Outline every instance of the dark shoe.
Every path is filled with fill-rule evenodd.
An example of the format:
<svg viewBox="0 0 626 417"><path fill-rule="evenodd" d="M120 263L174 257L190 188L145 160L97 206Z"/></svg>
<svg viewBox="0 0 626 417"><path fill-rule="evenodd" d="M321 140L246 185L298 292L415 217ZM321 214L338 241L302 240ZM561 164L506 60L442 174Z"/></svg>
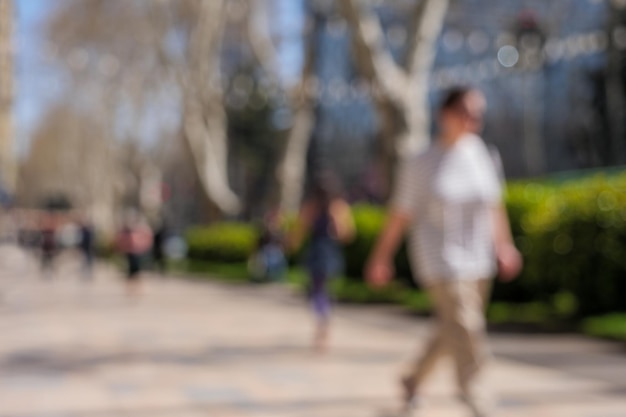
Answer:
<svg viewBox="0 0 626 417"><path fill-rule="evenodd" d="M419 403L418 398L416 394L416 390L417 386L416 381L411 377L403 377L400 382L401 382L402 394L403 407L407 412L408 416L411 412L419 407Z"/></svg>

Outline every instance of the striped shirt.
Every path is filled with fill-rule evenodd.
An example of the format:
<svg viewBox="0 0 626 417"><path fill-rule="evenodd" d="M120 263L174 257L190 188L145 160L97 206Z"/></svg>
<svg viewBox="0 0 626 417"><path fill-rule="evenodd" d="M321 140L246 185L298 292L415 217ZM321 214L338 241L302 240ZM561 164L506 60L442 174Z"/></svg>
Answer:
<svg viewBox="0 0 626 417"><path fill-rule="evenodd" d="M502 198L502 188L495 164L485 143L476 135L468 134L447 150L439 143L434 144L426 151L405 161L401 167L391 205L392 210L410 215L412 219L409 241L409 255L413 268L422 283L426 285L443 280L477 280L494 276L496 272L496 263L493 245L493 208L499 204Z"/></svg>

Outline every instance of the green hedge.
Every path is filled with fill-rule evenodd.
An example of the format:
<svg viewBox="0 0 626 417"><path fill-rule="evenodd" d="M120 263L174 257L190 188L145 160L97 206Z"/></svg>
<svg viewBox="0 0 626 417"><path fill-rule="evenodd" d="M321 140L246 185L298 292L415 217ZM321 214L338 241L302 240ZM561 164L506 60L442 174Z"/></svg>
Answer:
<svg viewBox="0 0 626 417"><path fill-rule="evenodd" d="M616 311L626 311L626 212L626 175L617 176L609 177L601 176L558 185L550 184L542 186L518 184L510 188L509 201L522 199L531 203L524 212L514 223L516 227L516 239L525 256L525 269L519 283L526 295L532 295L536 298L545 299L552 297L561 290L574 294L578 304L578 316L586 316Z"/></svg>
<svg viewBox="0 0 626 417"><path fill-rule="evenodd" d="M515 240L525 258L525 268L520 278L512 284L495 284L494 300L524 304L531 306L535 303L552 306L563 315L591 316L626 310L626 173L609 176L597 175L593 177L566 182L517 182L509 185L506 201ZM208 227L192 229L187 236L190 259L213 262L245 262L254 249L258 235L255 227L239 223L224 223ZM357 282L362 280L364 266L386 218L384 208L368 205L355 205L353 209L357 232L355 240L344 248L347 275L350 281ZM396 272L405 286L414 286L404 245L396 258ZM377 295L367 294L360 289L363 298L376 298Z"/></svg>
<svg viewBox="0 0 626 417"><path fill-rule="evenodd" d="M493 300L528 304L534 302L555 306L556 311L565 311L571 315L586 316L616 311L626 311L626 286L626 174L608 176L599 175L589 178L559 183L547 182L517 182L509 185L506 200L506 204L515 240L525 258L525 268L520 278L512 284L496 283ZM356 241L346 248L347 273L356 278L362 275L363 264L384 221L385 215L383 209L369 206L356 206L354 210L358 233ZM396 259L397 274L406 278L410 275L404 247Z"/></svg>
<svg viewBox="0 0 626 417"><path fill-rule="evenodd" d="M230 283L246 283L250 282L250 276L246 263L239 262L235 263L223 263L188 259L171 262L169 266L171 272L195 278L207 279Z"/></svg>
<svg viewBox="0 0 626 417"><path fill-rule="evenodd" d="M188 247L188 257L192 260L222 263L245 263L256 248L259 234L257 229L253 226L245 223L225 222L203 227L196 227L189 230L186 235L186 240Z"/></svg>

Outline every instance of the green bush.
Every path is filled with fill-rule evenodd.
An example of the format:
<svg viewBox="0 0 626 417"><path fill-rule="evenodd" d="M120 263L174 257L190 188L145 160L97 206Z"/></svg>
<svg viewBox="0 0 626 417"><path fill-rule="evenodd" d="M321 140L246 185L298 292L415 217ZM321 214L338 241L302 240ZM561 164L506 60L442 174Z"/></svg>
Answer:
<svg viewBox="0 0 626 417"><path fill-rule="evenodd" d="M512 233L517 246L524 255L528 265L528 257L531 244L524 227L536 206L546 197L544 197L550 190L544 185L533 183L520 183L508 184L506 196L506 206L511 226ZM511 283L503 284L497 281L495 281L493 299L500 301L519 303L525 303L534 301L538 294L550 294L550 291L546 291L542 287L545 283L543 280L535 281L530 280L526 275L523 279L519 279Z"/></svg>
<svg viewBox="0 0 626 417"><path fill-rule="evenodd" d="M194 260L221 263L245 263L256 248L259 234L257 229L253 226L244 223L224 222L205 227L196 227L189 230L186 234L186 240L188 247L188 255L189 259Z"/></svg>
<svg viewBox="0 0 626 417"><path fill-rule="evenodd" d="M537 189L526 193L536 204L523 215L519 224L522 230L518 240L525 256L525 269L520 281L535 298L548 299L560 291L566 291L574 295L578 305L578 316L586 316L616 311L626 311L626 259L626 174L609 178L601 176L543 188L537 195Z"/></svg>
<svg viewBox="0 0 626 417"><path fill-rule="evenodd" d="M523 304L529 309L522 314L537 319L540 315L538 305L552 306L550 314L565 318L575 315L584 317L626 310L626 200L626 173L611 176L597 175L590 178L561 182L517 182L509 185L506 200L514 238L524 257L525 267L520 278L516 282L504 285L496 283L493 301ZM190 259L212 262L245 262L255 248L258 232L253 226L237 223L223 223L212 226L192 229L187 235ZM386 214L383 208L370 205L355 205L353 210L357 232L355 240L344 248L346 275L351 283L361 283L365 263L385 222ZM404 244L396 258L396 270L403 288L415 288ZM373 294L361 286L344 284L338 290L350 295L343 298L361 299L366 301L397 296ZM421 304L414 300L407 303Z"/></svg>
<svg viewBox="0 0 626 417"><path fill-rule="evenodd" d="M518 182L509 184L506 199L506 205L514 238L524 257L525 267L519 279L511 284L495 283L494 300L531 306L535 303L552 306L553 314L565 318L573 315L586 316L626 310L626 248L626 173L616 175L606 176L602 174L592 177L560 182ZM366 260L385 221L385 209L364 205L354 206L354 215L358 234L356 240L344 249L348 276L360 278ZM396 259L397 276L410 278L411 274L404 245ZM412 285L411 279L404 279L402 283Z"/></svg>

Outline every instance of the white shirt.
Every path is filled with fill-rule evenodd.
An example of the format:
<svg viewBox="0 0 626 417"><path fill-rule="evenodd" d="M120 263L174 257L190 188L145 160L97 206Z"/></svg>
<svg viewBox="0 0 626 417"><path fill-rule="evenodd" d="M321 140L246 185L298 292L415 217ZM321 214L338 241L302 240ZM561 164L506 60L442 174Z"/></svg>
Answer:
<svg viewBox="0 0 626 417"><path fill-rule="evenodd" d="M493 210L502 200L501 184L493 160L487 147L480 137L468 133L450 148L445 148L440 144L435 144L425 152L405 161L401 167L392 201L392 209L410 215L413 219L409 241L409 256L413 267L422 283L426 285L443 280L476 280L493 277L497 271L493 243Z"/></svg>

